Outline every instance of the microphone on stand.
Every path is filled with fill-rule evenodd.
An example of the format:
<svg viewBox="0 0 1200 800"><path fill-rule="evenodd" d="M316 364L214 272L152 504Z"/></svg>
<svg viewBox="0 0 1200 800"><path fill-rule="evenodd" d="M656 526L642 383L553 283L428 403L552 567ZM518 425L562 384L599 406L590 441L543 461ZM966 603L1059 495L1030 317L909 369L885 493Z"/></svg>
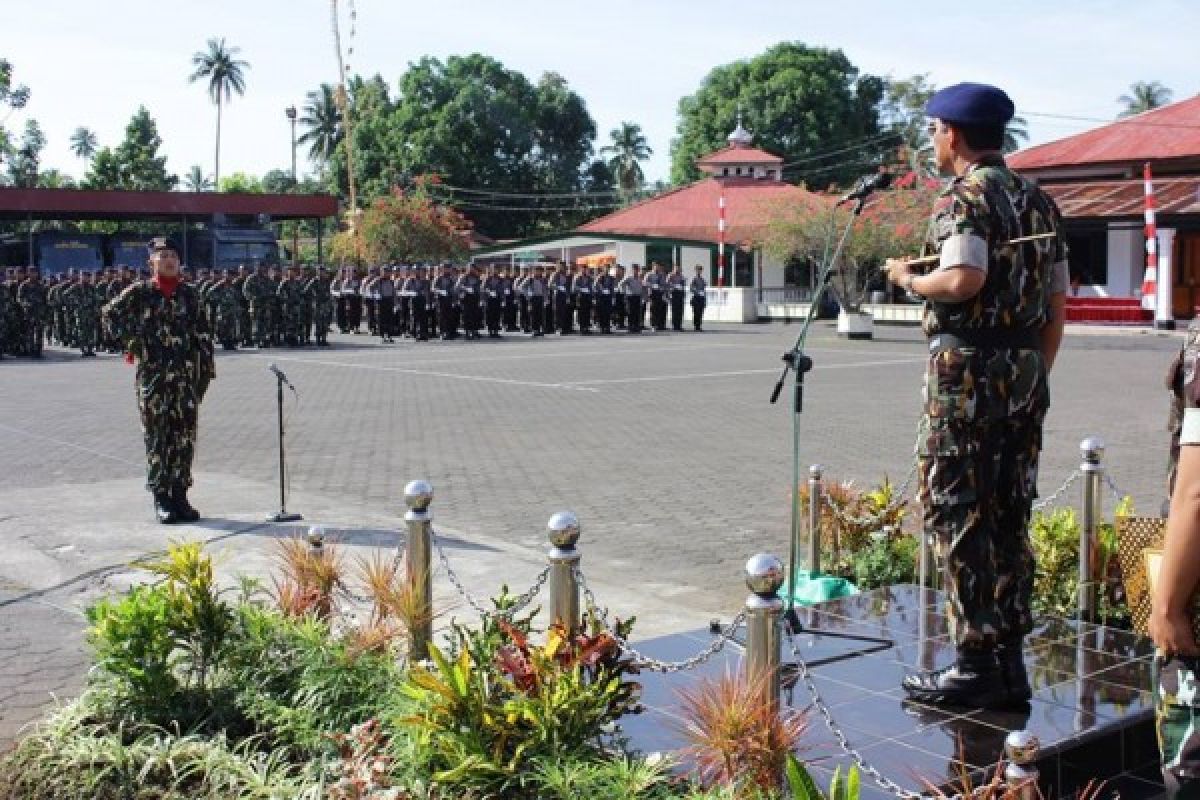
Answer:
<svg viewBox="0 0 1200 800"><path fill-rule="evenodd" d="M285 385L294 392L296 391L294 387L288 380L285 374L280 370L276 364L272 363L268 365L268 369L275 374L276 377Z"/></svg>
<svg viewBox="0 0 1200 800"><path fill-rule="evenodd" d="M836 205L840 206L849 202L864 200L876 191L888 188L891 184L893 178L891 174L885 171L881 171L860 179L852 190L837 201Z"/></svg>

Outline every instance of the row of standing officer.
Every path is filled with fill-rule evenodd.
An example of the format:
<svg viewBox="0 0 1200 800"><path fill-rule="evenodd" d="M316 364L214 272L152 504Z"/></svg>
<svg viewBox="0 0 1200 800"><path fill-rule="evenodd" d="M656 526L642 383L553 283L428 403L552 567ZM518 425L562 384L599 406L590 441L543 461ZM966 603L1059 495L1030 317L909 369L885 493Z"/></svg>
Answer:
<svg viewBox="0 0 1200 800"><path fill-rule="evenodd" d="M490 338L498 338L502 331L540 336L549 333L611 334L614 329L641 333L647 311L653 330L666 331L668 311L674 331L683 331L684 309L690 300L694 331L702 330L707 284L700 266L689 281L677 266L669 275L657 265L646 271L635 263L627 275L624 265L604 271L588 267L571 268L561 263L516 267L491 265L483 275L477 265L432 267L418 266L371 268L364 279L346 268L332 281L331 292L336 304L336 322L343 332L359 333L365 316L368 332L389 343L397 334L423 341L432 336L455 340L461 334L468 340L478 338L485 327Z"/></svg>

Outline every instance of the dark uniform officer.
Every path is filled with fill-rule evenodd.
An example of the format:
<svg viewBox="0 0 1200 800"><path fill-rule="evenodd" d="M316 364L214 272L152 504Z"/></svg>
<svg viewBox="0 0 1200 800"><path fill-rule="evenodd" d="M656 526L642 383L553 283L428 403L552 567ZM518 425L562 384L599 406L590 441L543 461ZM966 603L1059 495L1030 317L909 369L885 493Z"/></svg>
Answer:
<svg viewBox="0 0 1200 800"><path fill-rule="evenodd" d="M649 300L648 307L650 319L650 324L653 330L659 332L665 331L667 318L666 277L660 264L654 262L651 268L644 276L644 283L649 292Z"/></svg>
<svg viewBox="0 0 1200 800"><path fill-rule="evenodd" d="M136 389L147 458L147 488L152 492L159 521L165 524L200 519L186 496L192 481L192 468L200 404L215 373L209 323L196 289L180 279L178 248L170 240L161 236L150 241L150 261L155 277L130 285L102 311L107 325L118 337L127 353L137 361Z"/></svg>
<svg viewBox="0 0 1200 800"><path fill-rule="evenodd" d="M667 279L667 284L670 300L671 323L673 331L682 331L683 323L685 300L688 293L687 288L687 279L683 276L680 266L675 266Z"/></svg>
<svg viewBox="0 0 1200 800"><path fill-rule="evenodd" d="M593 301L595 280L589 269L584 268L575 276L571 287L575 302L580 333L584 335L591 335Z"/></svg>
<svg viewBox="0 0 1200 800"><path fill-rule="evenodd" d="M615 276L615 269L601 273L595 280L594 285L595 304L598 326L602 334L612 334L612 320L617 283Z"/></svg>
<svg viewBox="0 0 1200 800"><path fill-rule="evenodd" d="M1022 655L1023 638L1033 627L1031 600L1034 566L1027 528L1036 487L1043 421L1049 402L1047 375L1061 340L1067 282L1066 253L1058 211L1046 193L1007 168L1001 153L1005 125L1013 114L1013 104L1001 89L977 84L961 84L938 91L926 105L938 168L954 178L935 202L929 243L940 255L939 265L927 275L917 275L906 260L889 260L887 267L892 281L925 299L923 328L930 340L919 462L925 528L944 559L951 628L958 651L955 665L903 679L906 692L919 702L974 707L1022 706L1032 695ZM1018 246L1008 245L1009 239L1043 233L1058 235Z"/></svg>
<svg viewBox="0 0 1200 800"><path fill-rule="evenodd" d="M544 336L542 326L545 319L547 284L544 275L544 268L540 263L533 267L533 274L524 282L522 290L528 302L529 314L532 335L536 337Z"/></svg>
<svg viewBox="0 0 1200 800"><path fill-rule="evenodd" d="M695 276L689 281L688 288L691 298L694 331L702 331L703 317L706 306L706 294L707 284L703 276L703 267L698 265L695 269Z"/></svg>
<svg viewBox="0 0 1200 800"><path fill-rule="evenodd" d="M641 276L641 268L635 264L631 275L622 278L618 285L618 289L625 299L628 333L642 334L644 317L643 310L644 288Z"/></svg>
<svg viewBox="0 0 1200 800"><path fill-rule="evenodd" d="M504 307L506 300L506 283L495 265L491 265L488 269L488 275L483 284L483 290L485 302L485 320L489 338L500 338L500 332Z"/></svg>
<svg viewBox="0 0 1200 800"><path fill-rule="evenodd" d="M510 267L504 271L502 278L504 287L503 294L503 307L504 327L507 332L515 332L519 331L518 322L518 293L516 285L517 276L514 270Z"/></svg>
<svg viewBox="0 0 1200 800"><path fill-rule="evenodd" d="M455 292L462 310L462 321L466 340L479 339L479 331L482 326L481 299L482 281L478 273L478 269L474 263L468 265L466 273L460 276L455 285Z"/></svg>

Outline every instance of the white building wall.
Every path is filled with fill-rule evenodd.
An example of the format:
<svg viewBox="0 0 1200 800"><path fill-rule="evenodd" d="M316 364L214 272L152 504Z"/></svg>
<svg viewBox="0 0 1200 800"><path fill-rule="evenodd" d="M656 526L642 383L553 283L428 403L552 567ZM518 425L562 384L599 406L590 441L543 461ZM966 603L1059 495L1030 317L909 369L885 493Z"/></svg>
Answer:
<svg viewBox="0 0 1200 800"><path fill-rule="evenodd" d="M628 267L634 264L645 266L647 262L646 255L646 246L644 243L623 241L618 240L615 244L616 248L617 264Z"/></svg>
<svg viewBox="0 0 1200 800"><path fill-rule="evenodd" d="M1117 228L1110 226L1108 231L1107 254L1108 281L1106 285L1094 287L1095 293L1115 297L1127 297L1140 296L1140 291L1144 269L1144 238L1141 229Z"/></svg>
<svg viewBox="0 0 1200 800"><path fill-rule="evenodd" d="M713 251L708 248L682 246L680 250L680 265L683 269L684 274L689 276L693 274L695 265L703 265L706 279L712 267L713 257Z"/></svg>
<svg viewBox="0 0 1200 800"><path fill-rule="evenodd" d="M756 285L767 288L784 286L784 262L767 254L760 249L759 252L762 266L761 273L761 281Z"/></svg>

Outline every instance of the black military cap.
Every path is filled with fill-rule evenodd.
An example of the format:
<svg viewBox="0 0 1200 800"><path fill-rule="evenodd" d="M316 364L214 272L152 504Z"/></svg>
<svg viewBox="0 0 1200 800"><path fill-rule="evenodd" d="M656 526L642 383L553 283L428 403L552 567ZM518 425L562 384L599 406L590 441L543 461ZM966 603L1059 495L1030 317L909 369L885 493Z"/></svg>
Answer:
<svg viewBox="0 0 1200 800"><path fill-rule="evenodd" d="M173 237L165 236L159 236L151 239L148 243L148 251L152 253L163 250L171 250L175 252L177 256L181 253L179 246Z"/></svg>

